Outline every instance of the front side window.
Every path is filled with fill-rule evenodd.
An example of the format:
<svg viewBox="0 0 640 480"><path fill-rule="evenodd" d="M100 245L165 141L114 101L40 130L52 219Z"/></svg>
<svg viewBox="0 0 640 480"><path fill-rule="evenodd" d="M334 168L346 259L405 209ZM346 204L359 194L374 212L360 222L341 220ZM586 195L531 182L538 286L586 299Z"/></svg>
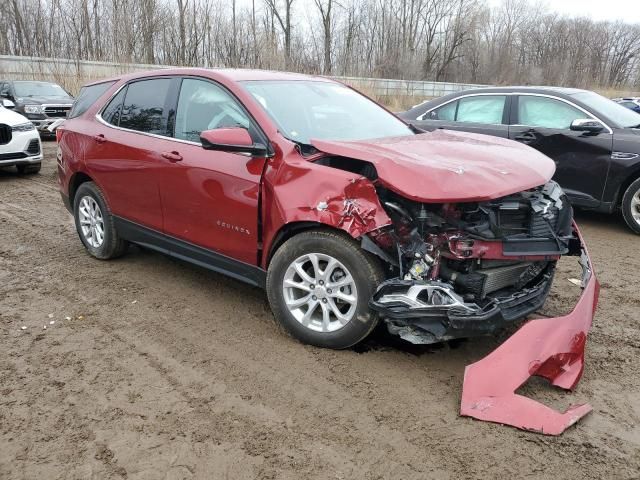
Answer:
<svg viewBox="0 0 640 480"><path fill-rule="evenodd" d="M308 145L312 139L325 140L351 141L387 137L413 135L413 131L401 120L371 100L344 85L332 82L309 80L281 80L277 81L251 81L243 82L245 88L272 119L284 136L290 140Z"/></svg>
<svg viewBox="0 0 640 480"><path fill-rule="evenodd" d="M225 90L221 87L208 81L186 78L182 82L176 115L175 128L175 138L196 142L200 142L199 138L202 131L220 128L235 127L250 129L251 124L250 119L234 98Z"/></svg>
<svg viewBox="0 0 640 480"><path fill-rule="evenodd" d="M79 95L74 102L70 112L67 118L73 118L81 115L89 109L99 97L107 91L115 82L106 82L95 85L87 86L82 88Z"/></svg>
<svg viewBox="0 0 640 480"><path fill-rule="evenodd" d="M167 98L172 79L167 78L134 81L128 85L121 112L119 126L123 128L159 135L171 136L168 120L172 113L167 105Z"/></svg>
<svg viewBox="0 0 640 480"><path fill-rule="evenodd" d="M527 126L554 129L569 129L573 121L579 119L589 118L590 116L584 112L562 101L545 97L533 96L520 96L518 102L518 108L519 124Z"/></svg>

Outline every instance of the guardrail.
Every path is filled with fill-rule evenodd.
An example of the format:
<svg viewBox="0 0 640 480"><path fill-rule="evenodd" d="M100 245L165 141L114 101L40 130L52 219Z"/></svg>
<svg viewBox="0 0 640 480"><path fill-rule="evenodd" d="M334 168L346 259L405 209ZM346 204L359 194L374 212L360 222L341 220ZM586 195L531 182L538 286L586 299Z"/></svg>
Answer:
<svg viewBox="0 0 640 480"><path fill-rule="evenodd" d="M19 79L49 80L58 82L74 93L78 91L81 85L87 82L102 78L114 76L119 74L172 67L167 65L134 64L35 57L28 57L0 55L0 79ZM480 87L484 85L438 82L335 76L333 78L377 96L393 97L398 96L435 97L466 89Z"/></svg>

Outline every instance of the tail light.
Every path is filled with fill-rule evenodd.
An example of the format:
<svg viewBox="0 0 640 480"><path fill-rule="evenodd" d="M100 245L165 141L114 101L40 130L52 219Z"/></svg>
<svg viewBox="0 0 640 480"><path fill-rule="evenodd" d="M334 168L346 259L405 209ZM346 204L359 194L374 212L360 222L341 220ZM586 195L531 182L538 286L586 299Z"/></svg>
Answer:
<svg viewBox="0 0 640 480"><path fill-rule="evenodd" d="M56 142L59 143L62 137L64 130L63 128L59 127L55 130L56 138Z"/></svg>

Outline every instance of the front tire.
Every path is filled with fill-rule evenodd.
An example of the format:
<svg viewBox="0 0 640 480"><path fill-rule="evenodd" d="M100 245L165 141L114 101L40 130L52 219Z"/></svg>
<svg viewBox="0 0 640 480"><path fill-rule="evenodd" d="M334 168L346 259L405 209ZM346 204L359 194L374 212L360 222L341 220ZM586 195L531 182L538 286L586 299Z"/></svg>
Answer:
<svg viewBox="0 0 640 480"><path fill-rule="evenodd" d="M624 194L621 207L623 216L627 224L635 233L640 234L640 177L630 185Z"/></svg>
<svg viewBox="0 0 640 480"><path fill-rule="evenodd" d="M80 185L74 197L74 218L77 232L84 246L93 257L103 260L116 258L124 254L128 246L127 242L119 237L112 216L105 199L98 186L92 182L85 182Z"/></svg>
<svg viewBox="0 0 640 480"><path fill-rule="evenodd" d="M378 323L377 315L369 310L368 302L383 279L382 271L377 260L361 249L355 240L337 232L327 231L310 231L296 235L283 244L275 253L269 267L267 277L267 295L276 320L289 334L304 343L326 348L341 349L351 347L368 336Z"/></svg>

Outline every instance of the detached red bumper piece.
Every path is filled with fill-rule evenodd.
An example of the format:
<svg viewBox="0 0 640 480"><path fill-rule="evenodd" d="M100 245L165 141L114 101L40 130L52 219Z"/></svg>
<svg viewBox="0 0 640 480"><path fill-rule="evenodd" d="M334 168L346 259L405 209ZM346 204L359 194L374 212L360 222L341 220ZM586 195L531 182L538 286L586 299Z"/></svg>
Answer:
<svg viewBox="0 0 640 480"><path fill-rule="evenodd" d="M564 317L530 320L499 347L485 358L466 367L465 371L461 405L461 415L512 426L549 435L558 435L592 410L589 404L571 406L566 412L562 413L524 396L515 393L532 375L546 378L554 385L571 391L582 377L584 363L584 352L587 334L590 329L597 304L599 292L599 284L592 269L590 257L576 224L573 228L580 239L583 293L573 311Z"/></svg>

